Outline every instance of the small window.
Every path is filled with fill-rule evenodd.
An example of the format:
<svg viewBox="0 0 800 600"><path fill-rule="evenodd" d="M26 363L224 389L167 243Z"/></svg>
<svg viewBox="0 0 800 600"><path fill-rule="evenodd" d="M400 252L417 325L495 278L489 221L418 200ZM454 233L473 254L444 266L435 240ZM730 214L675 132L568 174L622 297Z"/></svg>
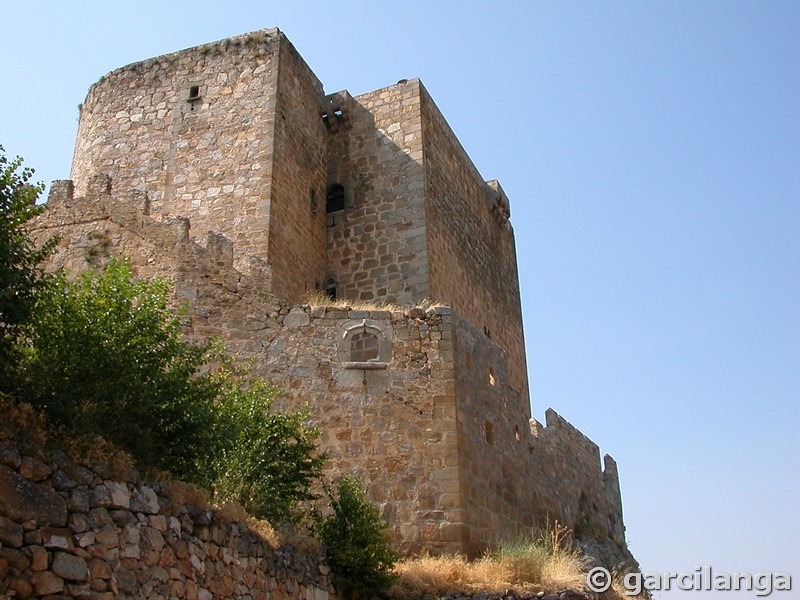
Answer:
<svg viewBox="0 0 800 600"><path fill-rule="evenodd" d="M343 186L339 184L335 184L329 189L326 198L326 212L328 214L341 211L345 209L345 192Z"/></svg>
<svg viewBox="0 0 800 600"><path fill-rule="evenodd" d="M332 277L327 277L324 283L323 290L326 295L330 298L334 300L337 298L337 285L336 280Z"/></svg>
<svg viewBox="0 0 800 600"><path fill-rule="evenodd" d="M189 91L188 100L190 101L199 99L200 96L199 91L199 87L198 85L194 85L190 87Z"/></svg>
<svg viewBox="0 0 800 600"><path fill-rule="evenodd" d="M495 386L496 384L496 378L494 372L491 368L489 368L488 373L488 381L490 385Z"/></svg>
<svg viewBox="0 0 800 600"><path fill-rule="evenodd" d="M311 213L315 215L318 213L318 201L316 193L313 189L310 192L310 205Z"/></svg>
<svg viewBox="0 0 800 600"><path fill-rule="evenodd" d="M493 424L489 421L485 421L484 426L485 441L489 444L493 444L495 440Z"/></svg>
<svg viewBox="0 0 800 600"><path fill-rule="evenodd" d="M379 341L377 335L366 331L362 331L351 336L350 343L350 357L352 362L367 362L377 360L379 355Z"/></svg>

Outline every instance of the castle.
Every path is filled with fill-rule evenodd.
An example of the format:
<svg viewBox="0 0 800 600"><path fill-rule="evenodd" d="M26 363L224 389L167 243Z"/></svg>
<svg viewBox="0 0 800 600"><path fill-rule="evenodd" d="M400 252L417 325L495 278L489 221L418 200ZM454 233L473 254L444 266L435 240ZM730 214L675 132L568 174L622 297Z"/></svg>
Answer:
<svg viewBox="0 0 800 600"><path fill-rule="evenodd" d="M57 231L62 238L50 265L75 272L103 264L111 255L126 254L139 277L163 276L174 282L176 302L188 303L187 334L198 339L218 336L232 353L252 359L256 372L282 387L281 406L307 406L319 426L331 472L352 472L362 478L401 550L477 554L490 544L556 520L569 527L599 561L613 567L633 561L625 543L617 468L611 456L601 461L598 446L550 409L544 426L530 416L515 246L508 199L497 181L484 181L420 81L410 80L354 97L345 91L326 95L319 80L280 30L270 28L118 68L93 84L82 106L70 180L53 182L46 212L37 220L35 235L44 238ZM306 302L313 290L343 301L335 304Z"/></svg>

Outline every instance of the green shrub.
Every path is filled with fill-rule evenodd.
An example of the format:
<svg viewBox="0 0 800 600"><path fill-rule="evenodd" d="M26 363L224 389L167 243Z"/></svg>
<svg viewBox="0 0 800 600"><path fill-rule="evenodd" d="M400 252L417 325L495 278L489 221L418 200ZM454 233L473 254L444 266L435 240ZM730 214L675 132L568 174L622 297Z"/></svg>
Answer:
<svg viewBox="0 0 800 600"><path fill-rule="evenodd" d="M86 272L70 283L63 273L55 276L42 297L34 317L24 371L17 384L25 387L16 394L42 410L52 424L78 435L101 435L129 452L142 468L152 467L192 479L196 476L196 460L207 452L208 436L214 425L213 403L219 386L211 375L195 375L216 353L211 345L195 345L182 341L180 320L167 304L167 285L161 281L134 281L127 261L113 260L103 272Z"/></svg>
<svg viewBox="0 0 800 600"><path fill-rule="evenodd" d="M311 491L314 479L318 478L325 459L324 455L316 455L316 443L319 433L315 428L308 426L309 416L303 412L272 412L272 404L278 389L260 379L246 384L241 379L226 375L215 408L217 415L217 452L207 464L207 479L213 488L217 501L236 501L252 515L274 523L296 521L298 503L315 498Z"/></svg>
<svg viewBox="0 0 800 600"><path fill-rule="evenodd" d="M368 502L365 491L356 479L350 476L342 476L335 493L328 489L328 496L333 513L321 521L319 528L320 539L325 548L337 592L345 598L370 597L390 586L396 577L393 572L393 565L400 558L392 549L385 533L385 525L381 522L377 509Z"/></svg>
<svg viewBox="0 0 800 600"><path fill-rule="evenodd" d="M103 272L87 272L70 282L64 273L46 278L37 266L54 249L55 238L38 249L25 231L25 224L45 209L34 204L43 186L29 184L33 171L22 167L21 158L8 162L0 146L0 399L28 402L45 416L50 427L61 429L72 439L104 438L131 455L142 470L157 469L212 488L219 500L236 500L256 516L277 521L292 520L298 503L312 498L310 490L325 458L315 455L318 432L308 425L305 413L273 413L271 408L277 389L230 367L231 362L215 343L195 344L185 342L179 317L168 305L170 285L162 280L134 281L128 260L112 259Z"/></svg>
<svg viewBox="0 0 800 600"><path fill-rule="evenodd" d="M306 425L309 417L304 413L281 413L270 410L278 389L231 366L232 362L214 343L194 344L184 341L179 316L168 306L169 286L164 280L134 281L128 261L114 258L102 272L87 272L70 282L63 273L53 277L34 315L23 368L16 382L18 398L24 398L44 413L50 423L77 437L102 436L130 454L140 468L162 470L213 490L218 501L236 500L256 517L276 521L293 521L298 504L312 498L313 480L318 477L325 456L315 456L318 431Z"/></svg>
<svg viewBox="0 0 800 600"><path fill-rule="evenodd" d="M25 224L43 211L43 206L34 204L44 188L43 184L30 185L33 169L22 167L22 159L18 157L9 162L0 145L0 392L9 393L16 378L15 369L19 361L18 342L23 339L42 291L47 281L36 267L50 253L56 240L52 240L40 248L36 247L25 231Z"/></svg>

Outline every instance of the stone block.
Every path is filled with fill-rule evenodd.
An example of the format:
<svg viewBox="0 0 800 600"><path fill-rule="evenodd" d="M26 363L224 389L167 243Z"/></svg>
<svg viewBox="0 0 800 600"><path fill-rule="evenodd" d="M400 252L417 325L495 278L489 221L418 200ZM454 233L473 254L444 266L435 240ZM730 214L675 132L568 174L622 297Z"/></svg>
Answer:
<svg viewBox="0 0 800 600"><path fill-rule="evenodd" d="M19 577L11 577L8 581L8 587L6 593L11 592L10 597L21 598L27 598L31 596L33 592L33 586L27 578Z"/></svg>
<svg viewBox="0 0 800 600"><path fill-rule="evenodd" d="M108 491L110 502L109 507L116 509L129 509L130 505L131 495L126 484L122 482L117 482L109 481L104 484Z"/></svg>
<svg viewBox="0 0 800 600"><path fill-rule="evenodd" d="M31 562L30 569L35 572L38 571L42 571L47 569L49 565L49 555L46 549L43 546L33 545L27 548L28 551L31 557Z"/></svg>
<svg viewBox="0 0 800 600"><path fill-rule="evenodd" d="M63 552L56 552L54 555L52 569L53 573L64 580L81 582L89 580L89 571L86 562L83 558Z"/></svg>
<svg viewBox="0 0 800 600"><path fill-rule="evenodd" d="M119 543L119 537L116 529L110 526L104 526L103 529L95 532L95 542L107 548L116 548Z"/></svg>
<svg viewBox="0 0 800 600"><path fill-rule="evenodd" d="M29 567L31 563L31 560L28 555L21 550L13 548L0 547L0 557L5 563L9 567L23 571Z"/></svg>
<svg viewBox="0 0 800 600"><path fill-rule="evenodd" d="M41 571L33 574L33 585L36 596L45 596L61 592L64 588L64 581L59 577L50 571Z"/></svg>
<svg viewBox="0 0 800 600"><path fill-rule="evenodd" d="M23 456L20 463L19 472L22 476L29 480L37 482L42 481L48 477L52 473L52 469L47 465L41 461L31 456Z"/></svg>
<svg viewBox="0 0 800 600"><path fill-rule="evenodd" d="M153 489L144 485L139 485L134 489L130 499L129 507L131 511L150 515L154 515L158 514L160 509L158 497Z"/></svg>
<svg viewBox="0 0 800 600"><path fill-rule="evenodd" d="M69 529L63 528L42 528L42 540L44 547L50 550L61 550L70 551L74 550L74 542L72 533Z"/></svg>
<svg viewBox="0 0 800 600"><path fill-rule="evenodd" d="M293 308L284 318L283 323L284 327L292 329L292 328L303 327L310 323L310 316L303 308Z"/></svg>
<svg viewBox="0 0 800 600"><path fill-rule="evenodd" d="M39 526L53 526L60 527L65 525L67 521L67 511L66 502L57 492L30 481L3 465L0 465L0 513L15 521L20 522L28 520L35 520Z"/></svg>
<svg viewBox="0 0 800 600"><path fill-rule="evenodd" d="M21 460L21 456L19 450L10 442L4 441L0 443L0 465L5 465L15 470L20 466Z"/></svg>
<svg viewBox="0 0 800 600"><path fill-rule="evenodd" d="M6 517L0 516L0 544L7 547L18 548L22 546L24 537L23 527Z"/></svg>

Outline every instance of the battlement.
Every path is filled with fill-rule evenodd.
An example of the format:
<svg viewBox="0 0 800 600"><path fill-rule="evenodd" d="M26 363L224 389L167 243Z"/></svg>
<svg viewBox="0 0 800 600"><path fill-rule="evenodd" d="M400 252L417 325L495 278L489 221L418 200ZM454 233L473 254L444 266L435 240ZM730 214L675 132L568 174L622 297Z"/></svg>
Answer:
<svg viewBox="0 0 800 600"><path fill-rule="evenodd" d="M271 274L269 266L257 257L246 257L244 271L236 270L233 260L233 242L219 232L208 231L204 245L191 237L191 220L177 215L158 222L149 215L149 203L146 195L136 190L119 193L112 189L112 179L103 173L90 178L85 196L76 196L72 180L59 180L52 183L45 211L35 222L34 239L43 239L56 230L64 238L59 252L50 265L74 273L101 266L112 256L123 255L131 257L134 270L144 277L164 276L176 282L178 299L193 298L197 293L188 291L187 286L192 274L200 275L210 283L240 292L245 290L256 298L278 302L271 295Z"/></svg>

